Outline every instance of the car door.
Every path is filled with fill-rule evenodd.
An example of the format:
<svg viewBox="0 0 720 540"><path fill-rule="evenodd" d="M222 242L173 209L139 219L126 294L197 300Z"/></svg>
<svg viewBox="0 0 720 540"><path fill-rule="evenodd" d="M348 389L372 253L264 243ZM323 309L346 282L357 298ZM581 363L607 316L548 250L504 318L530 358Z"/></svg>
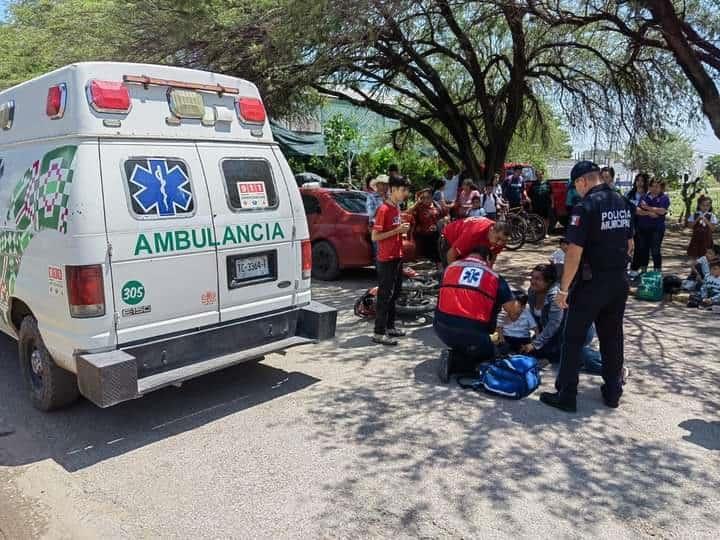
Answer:
<svg viewBox="0 0 720 540"><path fill-rule="evenodd" d="M166 143L104 140L100 142L101 175L108 241L111 252L111 270L118 342L122 344L170 333L203 327L219 322L217 299L218 280L216 248L212 241L213 226L210 202L201 164L194 143Z"/></svg>
<svg viewBox="0 0 720 540"><path fill-rule="evenodd" d="M299 243L295 239L294 217L288 189L288 185L270 145L211 143L198 142L197 148L206 176L213 213L219 283L218 298L221 321L230 321L289 308L294 305L294 293L301 277ZM294 178L288 178L295 190Z"/></svg>

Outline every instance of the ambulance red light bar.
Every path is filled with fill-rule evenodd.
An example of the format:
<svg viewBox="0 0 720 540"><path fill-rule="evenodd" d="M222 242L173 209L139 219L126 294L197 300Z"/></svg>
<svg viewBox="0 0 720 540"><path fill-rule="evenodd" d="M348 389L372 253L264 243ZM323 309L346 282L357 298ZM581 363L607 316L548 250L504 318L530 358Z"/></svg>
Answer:
<svg viewBox="0 0 720 540"><path fill-rule="evenodd" d="M127 114L131 108L131 100L128 88L122 83L109 81L91 80L86 87L88 100L92 108L97 112L119 114Z"/></svg>
<svg viewBox="0 0 720 540"><path fill-rule="evenodd" d="M161 79L146 76L124 75L122 80L127 84L141 84L146 90L150 86L160 86L173 88L206 92L217 93L220 97L224 94L239 95L239 89L232 87L227 87L219 84L211 85L172 80Z"/></svg>
<svg viewBox="0 0 720 540"><path fill-rule="evenodd" d="M264 124L266 119L266 112L263 104L261 100L257 98L245 97L241 97L236 102L237 112L240 120L245 123L256 124Z"/></svg>
<svg viewBox="0 0 720 540"><path fill-rule="evenodd" d="M67 86L65 83L61 83L48 89L46 105L46 114L51 120L63 118L67 102Z"/></svg>

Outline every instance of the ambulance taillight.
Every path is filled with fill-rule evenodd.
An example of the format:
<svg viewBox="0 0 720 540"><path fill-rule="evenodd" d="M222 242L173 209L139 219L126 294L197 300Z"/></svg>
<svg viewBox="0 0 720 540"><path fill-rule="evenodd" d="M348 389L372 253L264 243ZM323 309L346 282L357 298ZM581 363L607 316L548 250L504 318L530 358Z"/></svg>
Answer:
<svg viewBox="0 0 720 540"><path fill-rule="evenodd" d="M49 118L53 120L63 118L67 101L67 86L64 82L48 89L46 104L46 113Z"/></svg>
<svg viewBox="0 0 720 540"><path fill-rule="evenodd" d="M312 245L310 240L302 241L302 279L310 279L312 270Z"/></svg>
<svg viewBox="0 0 720 540"><path fill-rule="evenodd" d="M66 266L67 285L70 313L73 318L85 318L100 317L105 315L105 301L102 265L88 265L84 266Z"/></svg>
<svg viewBox="0 0 720 540"><path fill-rule="evenodd" d="M250 124L264 124L266 120L266 112L263 104L260 99L247 97L241 97L236 102L236 107L239 119L242 122Z"/></svg>
<svg viewBox="0 0 720 540"><path fill-rule="evenodd" d="M91 80L86 87L88 100L91 106L96 112L118 114L126 114L130 111L131 105L131 99L128 87L122 83L109 81Z"/></svg>

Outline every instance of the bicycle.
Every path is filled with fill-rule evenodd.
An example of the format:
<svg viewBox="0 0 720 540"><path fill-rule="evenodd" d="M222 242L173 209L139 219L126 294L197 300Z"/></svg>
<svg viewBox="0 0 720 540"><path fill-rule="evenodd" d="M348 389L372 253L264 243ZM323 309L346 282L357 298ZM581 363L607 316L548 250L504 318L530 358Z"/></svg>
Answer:
<svg viewBox="0 0 720 540"><path fill-rule="evenodd" d="M510 234L506 243L505 244L505 248L509 251L515 251L520 249L524 244L526 240L527 228L527 222L520 216L514 213L510 210L505 209L498 212L499 221L504 221L510 225Z"/></svg>
<svg viewBox="0 0 720 540"><path fill-rule="evenodd" d="M523 207L515 207L517 208L512 208L507 211L511 216L514 216L522 220L525 224L525 240L531 243L536 244L540 243L547 235L547 227L544 219L539 215L529 212Z"/></svg>

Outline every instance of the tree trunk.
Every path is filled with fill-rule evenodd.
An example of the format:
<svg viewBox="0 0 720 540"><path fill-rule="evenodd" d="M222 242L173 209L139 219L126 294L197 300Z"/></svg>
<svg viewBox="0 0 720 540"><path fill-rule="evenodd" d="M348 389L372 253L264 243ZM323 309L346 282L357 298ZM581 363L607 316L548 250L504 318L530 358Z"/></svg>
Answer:
<svg viewBox="0 0 720 540"><path fill-rule="evenodd" d="M702 102L703 111L710 123L716 136L720 139L720 94L715 82L697 56L681 29L681 21L676 12L671 0L646 0L645 3L659 23L663 32L664 37L677 62L697 92Z"/></svg>

